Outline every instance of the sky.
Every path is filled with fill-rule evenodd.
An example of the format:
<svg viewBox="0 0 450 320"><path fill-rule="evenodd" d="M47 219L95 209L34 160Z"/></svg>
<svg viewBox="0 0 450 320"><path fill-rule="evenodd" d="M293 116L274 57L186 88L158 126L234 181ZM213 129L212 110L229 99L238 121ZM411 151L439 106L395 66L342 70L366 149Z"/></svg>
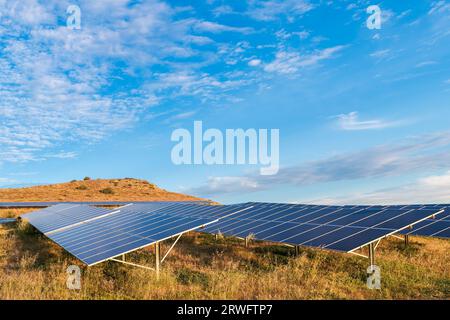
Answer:
<svg viewBox="0 0 450 320"><path fill-rule="evenodd" d="M450 1L364 1L252 0L231 1L209 0L188 1L66 0L0 0L0 188L64 182L85 177L100 178L134 177L148 180L167 190L191 194L225 203L256 201L335 204L450 203ZM194 121L202 121L204 129L279 129L280 170L275 175L260 175L259 164L177 165L172 161L171 151L176 143L170 139L173 131L182 128L193 132ZM371 14L366 11L373 4L381 9L380 29L368 28L367 21ZM73 11L66 11L72 4L79 7L79 28L67 27Z"/></svg>

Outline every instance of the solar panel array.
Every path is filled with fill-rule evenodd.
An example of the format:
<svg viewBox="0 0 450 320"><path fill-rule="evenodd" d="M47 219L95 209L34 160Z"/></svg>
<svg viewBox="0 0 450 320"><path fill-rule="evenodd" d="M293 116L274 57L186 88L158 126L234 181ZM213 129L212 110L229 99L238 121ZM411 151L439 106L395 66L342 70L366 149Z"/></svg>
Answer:
<svg viewBox="0 0 450 320"><path fill-rule="evenodd" d="M449 212L442 213L447 207L440 205L379 206L336 206L248 202L234 205L216 206L200 202L151 202L128 204L115 209L98 208L82 204L66 203L56 205L21 216L66 250L88 265L92 265L186 232L203 227L202 231L215 234L220 233L225 235L290 244L324 248L339 251L350 252L391 234L398 233L448 237L450 223ZM407 228L414 225L413 229Z"/></svg>
<svg viewBox="0 0 450 320"><path fill-rule="evenodd" d="M87 220L78 221L85 218L88 212L93 209L103 209L90 207L89 211L82 204L78 206L63 204L21 216L28 220L48 237L87 265L93 265L112 258L138 249L180 234L209 224L216 221L220 217L240 210L240 206L207 206L199 204L176 203L164 202L165 203L142 204L133 204L113 210L104 209L103 213ZM70 211L72 215L72 224L66 224L61 228L59 215Z"/></svg>
<svg viewBox="0 0 450 320"><path fill-rule="evenodd" d="M217 233L245 238L250 237L254 239L298 245L317 247L340 251L349 252L428 218L439 212L439 209L429 208L407 208L376 206L329 206L262 203L247 203L251 208L242 212L223 218L217 223L206 227L204 232Z"/></svg>
<svg viewBox="0 0 450 320"><path fill-rule="evenodd" d="M433 219L428 219L424 221L417 223L413 228L402 231L402 234L422 236L433 237L445 238L450 239L450 205L424 205L423 208L437 208L445 210L444 212L438 215Z"/></svg>

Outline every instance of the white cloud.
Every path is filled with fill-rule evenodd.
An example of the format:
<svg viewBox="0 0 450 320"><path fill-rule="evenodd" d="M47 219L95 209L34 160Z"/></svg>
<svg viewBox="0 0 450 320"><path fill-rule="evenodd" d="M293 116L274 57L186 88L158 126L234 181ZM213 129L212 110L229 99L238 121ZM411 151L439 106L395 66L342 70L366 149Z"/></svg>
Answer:
<svg viewBox="0 0 450 320"><path fill-rule="evenodd" d="M315 65L321 61L327 59L332 58L334 54L342 50L346 46L336 46L321 50L317 50L311 53L303 55L297 52L293 52L281 51L277 52L275 60L270 63L264 66L264 70L268 72L274 72L284 74L291 74L296 73L302 68Z"/></svg>
<svg viewBox="0 0 450 320"><path fill-rule="evenodd" d="M26 162L45 158L45 150L54 149L65 143L95 143L116 131L130 128L155 105L177 96L188 95L205 101L226 101L230 91L249 83L251 79L237 79L224 74L212 75L198 70L203 66L217 62L216 42L202 33L238 32L249 33L253 29L242 27L233 27L192 18L180 19L175 16L180 12L190 12L190 8L175 8L157 0L151 0L130 5L129 0L105 1L79 0L82 16L82 30L70 30L57 22L65 19L67 6L72 3L66 0L49 0L44 3L34 0L15 1L9 0L0 0L0 31L8 30L8 38L1 38L0 60L0 162ZM195 57L197 63L176 63L176 58ZM156 73L153 68L162 66L167 70L166 74ZM199 50L197 46L212 45L212 49Z"/></svg>
<svg viewBox="0 0 450 320"><path fill-rule="evenodd" d="M248 65L253 67L257 66L261 64L261 60L259 59L253 59L249 61L248 64Z"/></svg>
<svg viewBox="0 0 450 320"><path fill-rule="evenodd" d="M310 11L314 8L314 5L308 1L304 0L249 0L249 8L247 14L251 17L256 20L269 21L278 19L281 16L286 16L292 20L293 18L301 16L306 13Z"/></svg>
<svg viewBox="0 0 450 320"><path fill-rule="evenodd" d="M431 7L428 13L429 14L441 13L450 12L450 4L443 0L439 1L436 1L432 2Z"/></svg>
<svg viewBox="0 0 450 320"><path fill-rule="evenodd" d="M227 5L222 5L213 9L213 13L216 17L220 16L225 15L236 13L231 6Z"/></svg>
<svg viewBox="0 0 450 320"><path fill-rule="evenodd" d="M261 186L254 180L248 177L228 177L208 177L207 185L197 188L188 189L185 191L195 194L209 195L248 192L258 191L261 190Z"/></svg>
<svg viewBox="0 0 450 320"><path fill-rule="evenodd" d="M442 175L429 176L421 179L419 180L419 184L430 187L441 187L445 189L445 187L449 198L450 196L450 172L449 170L446 174Z"/></svg>
<svg viewBox="0 0 450 320"><path fill-rule="evenodd" d="M337 120L337 124L340 129L345 130L361 130L380 129L397 126L398 126L404 123L401 121L388 121L379 119L367 120L359 120L358 112L351 112L347 114L341 114L336 116Z"/></svg>
<svg viewBox="0 0 450 320"><path fill-rule="evenodd" d="M304 31L297 32L293 32L293 34L298 36L301 40L307 39L310 35L310 32L304 30Z"/></svg>
<svg viewBox="0 0 450 320"><path fill-rule="evenodd" d="M51 154L47 154L46 157L49 158L67 159L71 159L77 157L77 153L72 151L70 152L61 151L61 152Z"/></svg>
<svg viewBox="0 0 450 320"><path fill-rule="evenodd" d="M419 179L414 183L403 185L397 187L379 190L371 192L355 194L351 194L344 196L333 198L324 198L311 200L307 200L308 203L327 204L339 205L346 204L405 204L450 203L450 171L448 171L441 175L435 175Z"/></svg>
<svg viewBox="0 0 450 320"><path fill-rule="evenodd" d="M246 27L234 27L208 21L196 21L194 25L195 30L205 32L217 33L226 32L237 32L246 34L250 33L254 31L252 28Z"/></svg>
<svg viewBox="0 0 450 320"><path fill-rule="evenodd" d="M415 67L418 68L419 68L432 65L436 65L437 63L436 61L430 60L426 60L428 61L424 61L416 64Z"/></svg>
<svg viewBox="0 0 450 320"><path fill-rule="evenodd" d="M371 57L376 58L384 58L388 56L391 51L390 49L382 49L384 50L379 50L374 52L370 54Z"/></svg>
<svg viewBox="0 0 450 320"><path fill-rule="evenodd" d="M416 172L428 172L434 170L450 170L450 131L413 137L404 141L372 147L358 152L342 154L320 160L308 162L289 167L280 168L278 175L268 176L262 176L255 173L236 177L211 177L205 185L187 191L198 195L232 193L231 181L239 182L238 193L251 192L274 188L281 185L303 186L338 181L345 181L394 176L398 176L402 174ZM440 184L435 181L448 181L435 179L421 181L422 184ZM446 192L448 198L448 189L442 188Z"/></svg>

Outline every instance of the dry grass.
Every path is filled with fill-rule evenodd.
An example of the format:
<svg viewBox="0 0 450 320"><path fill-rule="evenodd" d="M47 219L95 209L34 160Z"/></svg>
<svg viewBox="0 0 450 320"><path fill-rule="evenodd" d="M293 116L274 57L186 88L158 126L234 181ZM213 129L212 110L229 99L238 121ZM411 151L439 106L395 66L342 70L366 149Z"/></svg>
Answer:
<svg viewBox="0 0 450 320"><path fill-rule="evenodd" d="M90 268L82 267L82 290L66 289L66 267L72 264L80 265L78 261L49 240L35 231L27 224L0 228L0 299L450 299L450 241L435 239L413 238L410 248L404 249L401 241L394 239L383 240L377 252L377 263L382 269L382 290L368 290L365 285L367 260L354 256L309 249L304 249L297 258L291 248L264 243L251 243L250 248L245 248L242 241L231 238L216 240L208 234L191 233L183 237L163 265L161 279L157 281L153 272L123 265L113 262L104 263ZM127 259L144 264L152 264L154 257L151 249L146 249L129 255ZM169 241L163 245L163 253L170 246Z"/></svg>
<svg viewBox="0 0 450 320"><path fill-rule="evenodd" d="M192 196L170 192L160 188L144 180L128 178L123 179L102 179L92 180L74 181L66 183L15 189L0 189L0 202L41 201L112 201L116 200L121 201L183 201L202 200ZM111 190L106 193L105 190Z"/></svg>

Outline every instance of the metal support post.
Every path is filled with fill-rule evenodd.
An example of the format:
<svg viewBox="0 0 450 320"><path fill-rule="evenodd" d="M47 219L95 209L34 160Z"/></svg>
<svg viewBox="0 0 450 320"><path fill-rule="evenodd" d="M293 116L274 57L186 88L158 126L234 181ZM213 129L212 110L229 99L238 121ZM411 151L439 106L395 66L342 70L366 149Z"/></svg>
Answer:
<svg viewBox="0 0 450 320"><path fill-rule="evenodd" d="M405 235L404 238L404 240L405 248L409 246L409 235Z"/></svg>
<svg viewBox="0 0 450 320"><path fill-rule="evenodd" d="M369 256L370 264L371 266L375 265L375 250L374 243L370 243L369 246Z"/></svg>
<svg viewBox="0 0 450 320"><path fill-rule="evenodd" d="M155 258L156 262L155 267L157 278L159 281L160 271L160 242L156 242L155 245Z"/></svg>

